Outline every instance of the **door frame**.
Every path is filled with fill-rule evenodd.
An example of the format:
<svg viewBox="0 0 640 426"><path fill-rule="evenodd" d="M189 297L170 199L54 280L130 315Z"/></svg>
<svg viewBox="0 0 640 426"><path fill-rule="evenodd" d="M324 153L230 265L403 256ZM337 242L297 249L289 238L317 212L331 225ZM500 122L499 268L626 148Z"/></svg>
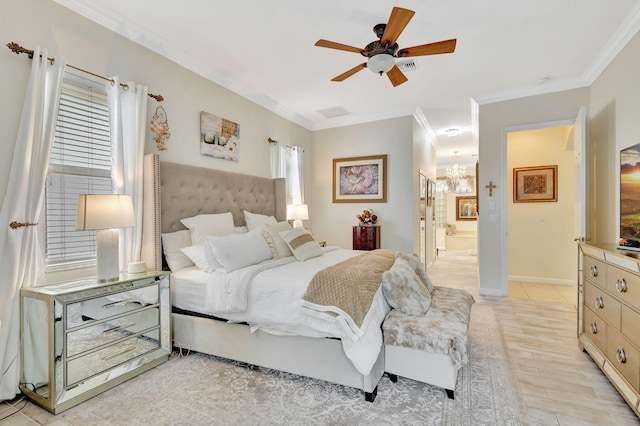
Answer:
<svg viewBox="0 0 640 426"><path fill-rule="evenodd" d="M521 131L534 130L564 126L574 126L577 118L575 118L526 124L514 126L510 126L502 128L501 143L501 154L502 158L501 165L501 181L500 186L502 189L502 194L501 211L505 213L500 225L501 237L501 269L500 273L501 281L501 290L502 296L508 296L508 211L507 211L509 195L507 185L508 180L507 159L507 141L509 133Z"/></svg>

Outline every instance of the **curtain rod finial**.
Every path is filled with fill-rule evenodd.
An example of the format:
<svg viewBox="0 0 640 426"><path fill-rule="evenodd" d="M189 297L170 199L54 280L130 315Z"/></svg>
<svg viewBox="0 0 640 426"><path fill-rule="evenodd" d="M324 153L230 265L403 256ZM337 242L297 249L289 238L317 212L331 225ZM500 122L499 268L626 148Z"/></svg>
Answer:
<svg viewBox="0 0 640 426"><path fill-rule="evenodd" d="M268 137L268 143L272 144L276 144L278 143L277 140L275 140L270 137Z"/></svg>

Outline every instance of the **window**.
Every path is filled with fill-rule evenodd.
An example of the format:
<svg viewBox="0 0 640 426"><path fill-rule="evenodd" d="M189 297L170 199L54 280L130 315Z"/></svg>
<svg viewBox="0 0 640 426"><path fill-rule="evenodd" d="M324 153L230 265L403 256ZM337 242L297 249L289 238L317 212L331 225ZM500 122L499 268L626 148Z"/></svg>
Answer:
<svg viewBox="0 0 640 426"><path fill-rule="evenodd" d="M302 155L303 151L302 148L296 147L285 146L283 150L283 164L284 176L286 180L286 204L301 204L304 202L303 197Z"/></svg>
<svg viewBox="0 0 640 426"><path fill-rule="evenodd" d="M101 194L112 193L111 170L110 116L108 99L104 86L91 83L67 73L63 83L56 127L45 188L45 210L46 220L45 243L45 258L47 268L59 266L78 266L95 261L95 233L91 231L76 231L76 212L78 195L88 193Z"/></svg>

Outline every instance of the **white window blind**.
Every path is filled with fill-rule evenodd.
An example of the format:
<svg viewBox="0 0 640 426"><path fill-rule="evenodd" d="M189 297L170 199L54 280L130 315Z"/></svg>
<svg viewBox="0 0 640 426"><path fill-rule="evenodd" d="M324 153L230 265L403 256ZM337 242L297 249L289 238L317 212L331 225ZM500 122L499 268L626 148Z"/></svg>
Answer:
<svg viewBox="0 0 640 426"><path fill-rule="evenodd" d="M70 75L63 82L58 116L46 182L45 195L46 218L45 247L45 256L47 267L91 262L95 261L95 233L91 231L76 231L77 195L90 193L95 194L105 194L112 193L111 173L111 152L109 107L107 95L103 86L84 83L80 83Z"/></svg>
<svg viewBox="0 0 640 426"><path fill-rule="evenodd" d="M301 174L302 170L302 149L298 147L285 146L283 152L284 176L286 180L286 200L287 204L303 204L303 182Z"/></svg>

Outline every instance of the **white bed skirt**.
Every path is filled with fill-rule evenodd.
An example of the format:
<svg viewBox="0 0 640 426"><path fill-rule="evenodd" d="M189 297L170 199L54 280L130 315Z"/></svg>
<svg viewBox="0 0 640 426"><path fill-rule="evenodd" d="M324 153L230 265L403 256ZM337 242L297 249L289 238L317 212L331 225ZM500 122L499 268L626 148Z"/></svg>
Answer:
<svg viewBox="0 0 640 426"><path fill-rule="evenodd" d="M362 389L365 393L367 400L372 400L375 396L377 385L384 372L384 350L381 348L380 354L369 375L362 375L345 355L341 341L337 339L290 336L278 336L259 330L252 333L247 325L173 313L172 320L174 346L239 361L258 366L274 369L355 388Z"/></svg>

